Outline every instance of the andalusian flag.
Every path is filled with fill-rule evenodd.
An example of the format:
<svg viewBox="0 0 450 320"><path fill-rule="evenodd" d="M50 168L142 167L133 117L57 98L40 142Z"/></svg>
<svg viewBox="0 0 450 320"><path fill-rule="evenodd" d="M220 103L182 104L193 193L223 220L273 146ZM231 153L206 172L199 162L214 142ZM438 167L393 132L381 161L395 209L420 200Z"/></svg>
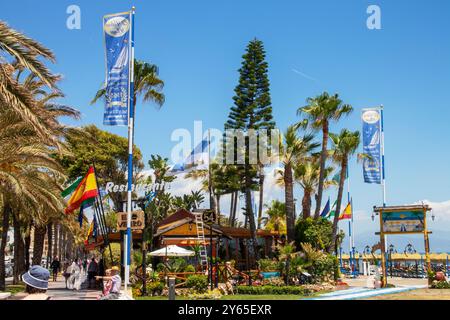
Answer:
<svg viewBox="0 0 450 320"><path fill-rule="evenodd" d="M340 214L339 219L340 220L344 220L353 218L352 217L352 211L351 202L350 202L342 213Z"/></svg>
<svg viewBox="0 0 450 320"><path fill-rule="evenodd" d="M68 201L67 207L64 213L69 214L73 212L81 206L83 202L89 199L94 198L98 195L98 191L94 169L93 167L90 167L88 172L75 189L72 195Z"/></svg>

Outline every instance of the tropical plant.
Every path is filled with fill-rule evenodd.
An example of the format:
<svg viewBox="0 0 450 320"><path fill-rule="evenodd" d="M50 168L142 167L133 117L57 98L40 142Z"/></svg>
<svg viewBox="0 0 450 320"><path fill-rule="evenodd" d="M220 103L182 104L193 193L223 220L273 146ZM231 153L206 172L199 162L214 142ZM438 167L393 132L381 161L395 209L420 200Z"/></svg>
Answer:
<svg viewBox="0 0 450 320"><path fill-rule="evenodd" d="M348 168L348 162L350 157L355 153L359 146L360 142L360 134L358 131L352 132L344 128L339 135L329 133L332 141L333 146L330 153L334 162L340 166L340 176L336 211L333 222L333 239L331 246L327 249L331 252L333 244L336 251L336 239L337 229L341 208L344 186L345 181Z"/></svg>
<svg viewBox="0 0 450 320"><path fill-rule="evenodd" d="M326 250L332 243L332 223L326 219L320 218L316 220L310 217L306 219L301 219L297 221L296 225L295 234L295 241L298 246L302 244L310 244L314 249L319 250Z"/></svg>
<svg viewBox="0 0 450 320"><path fill-rule="evenodd" d="M286 232L286 205L282 202L277 200L273 200L270 206L266 205L267 210L264 213L268 216L261 218L265 225L266 230L277 231L283 234L287 233Z"/></svg>
<svg viewBox="0 0 450 320"><path fill-rule="evenodd" d="M349 114L353 110L352 106L343 103L338 94L330 95L326 91L320 95L313 98L307 98L307 105L298 109L297 114L301 116L305 116L303 120L299 122L299 126L307 127L307 126L315 130L322 130L322 149L320 157L320 166L319 181L314 218L318 219L320 215L322 196L323 198L323 193L325 177L326 161L328 157L328 145L329 127L330 121L338 121L341 117Z"/></svg>
<svg viewBox="0 0 450 320"><path fill-rule="evenodd" d="M297 183L301 186L303 190L302 207L302 213L303 219L308 219L311 215L312 196L316 193L319 183L320 169L320 165L317 157L313 157L307 161L296 163L293 169L294 173L294 178ZM330 186L335 184L334 180L328 180L328 177L333 173L334 167L328 166L325 170L325 176L324 187L326 188Z"/></svg>
<svg viewBox="0 0 450 320"><path fill-rule="evenodd" d="M141 96L143 102L154 102L159 108L165 103L165 97L161 90L164 88L164 81L159 78L159 70L157 66L153 64L135 59L134 64L134 111L137 103L137 97ZM100 98L104 98L106 93L106 88L99 89L91 102L91 104L95 104Z"/></svg>
<svg viewBox="0 0 450 320"><path fill-rule="evenodd" d="M281 160L283 167L282 173L285 192L286 219L287 235L288 241L293 241L295 237L294 196L294 187L293 168L296 163L300 163L307 160L310 155L318 145L317 143L313 142L314 136L311 134L306 134L302 137L298 137L297 132L297 128L294 126L289 126L284 136L284 141L280 145Z"/></svg>

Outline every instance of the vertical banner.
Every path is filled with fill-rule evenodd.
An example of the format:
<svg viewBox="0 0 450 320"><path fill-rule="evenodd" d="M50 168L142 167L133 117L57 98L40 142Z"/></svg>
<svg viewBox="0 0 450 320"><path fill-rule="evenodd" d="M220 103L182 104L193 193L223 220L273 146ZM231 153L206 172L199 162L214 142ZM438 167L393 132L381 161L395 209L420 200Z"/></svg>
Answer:
<svg viewBox="0 0 450 320"><path fill-rule="evenodd" d="M363 166L364 183L377 184L382 184L382 172L383 168L381 146L382 131L381 124L381 108L374 108L372 109L363 109L362 113L363 129L363 153L367 154L368 158L364 159Z"/></svg>
<svg viewBox="0 0 450 320"><path fill-rule="evenodd" d="M129 83L130 77L130 29L131 24L130 19L130 12L107 15L103 17L103 26L105 43L106 57L106 85L105 102L104 125L119 126L128 124Z"/></svg>

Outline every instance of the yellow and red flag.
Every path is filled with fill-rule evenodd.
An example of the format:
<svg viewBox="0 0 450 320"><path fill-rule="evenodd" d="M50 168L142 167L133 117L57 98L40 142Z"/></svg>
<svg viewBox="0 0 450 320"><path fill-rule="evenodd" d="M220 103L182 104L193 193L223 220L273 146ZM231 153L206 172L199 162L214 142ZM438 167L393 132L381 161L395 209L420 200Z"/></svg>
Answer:
<svg viewBox="0 0 450 320"><path fill-rule="evenodd" d="M348 203L348 204L344 211L340 214L339 219L340 220L344 220L353 218L352 217L352 210L351 203Z"/></svg>
<svg viewBox="0 0 450 320"><path fill-rule="evenodd" d="M64 213L69 214L80 208L81 204L85 201L89 199L94 198L98 195L98 191L95 174L94 168L90 167L87 174L81 181L71 196L68 201L67 207Z"/></svg>

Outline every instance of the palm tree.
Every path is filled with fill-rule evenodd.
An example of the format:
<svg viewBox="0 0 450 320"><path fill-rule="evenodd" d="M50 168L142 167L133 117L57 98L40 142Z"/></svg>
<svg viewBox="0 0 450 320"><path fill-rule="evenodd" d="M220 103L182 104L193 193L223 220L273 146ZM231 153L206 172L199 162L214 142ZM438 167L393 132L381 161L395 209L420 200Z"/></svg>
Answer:
<svg viewBox="0 0 450 320"><path fill-rule="evenodd" d="M158 107L162 107L165 101L165 96L162 92L164 85L164 81L159 78L159 71L157 66L153 64L135 59L134 62L134 83L133 110L135 110L137 103L137 97L141 96L143 102L154 102ZM91 104L95 104L100 98L104 98L106 93L106 88L99 89L91 102Z"/></svg>
<svg viewBox="0 0 450 320"><path fill-rule="evenodd" d="M283 233L287 232L286 231L286 205L282 202L277 200L273 200L270 205L271 206L265 205L267 209L265 213L268 216L262 217L262 221L266 224L265 225L266 230L271 230Z"/></svg>
<svg viewBox="0 0 450 320"><path fill-rule="evenodd" d="M316 97L307 99L307 105L298 109L297 112L298 115L305 115L305 118L297 125L305 127L308 126L313 129L318 130L322 130L322 148L320 160L320 167L318 191L316 198L316 205L314 218L318 219L320 215L322 197L323 195L326 162L328 157L327 149L328 147L329 125L331 120L338 121L342 116L350 114L353 110L352 106L343 103L338 94L330 95L326 92Z"/></svg>
<svg viewBox="0 0 450 320"><path fill-rule="evenodd" d="M282 158L281 161L284 168L283 176L285 193L287 238L291 241L293 241L295 237L294 199L293 188L294 188L293 169L295 163L299 163L305 160L314 149L319 145L313 142L314 136L311 134L305 134L303 137L299 138L297 134L297 130L295 126L289 126L284 136L284 141L280 146L280 150Z"/></svg>
<svg viewBox="0 0 450 320"><path fill-rule="evenodd" d="M294 175L295 181L299 183L303 190L302 207L302 213L303 219L308 219L311 215L312 195L316 193L319 183L320 169L320 165L318 157L313 157L307 161L294 165ZM326 167L325 172L325 179L324 186L327 187L331 185L335 184L333 180L327 180L329 176L330 176L334 169L333 167Z"/></svg>
<svg viewBox="0 0 450 320"><path fill-rule="evenodd" d="M344 187L348 167L348 163L349 159L356 151L359 146L360 142L360 134L358 131L352 132L344 128L339 135L334 134L330 133L330 136L333 146L332 150L330 152L332 159L336 163L340 166L340 176L338 194L336 207L336 211L333 222L333 231L332 246L336 247L336 237L337 229L341 207ZM328 248L328 252L332 250L332 248Z"/></svg>

